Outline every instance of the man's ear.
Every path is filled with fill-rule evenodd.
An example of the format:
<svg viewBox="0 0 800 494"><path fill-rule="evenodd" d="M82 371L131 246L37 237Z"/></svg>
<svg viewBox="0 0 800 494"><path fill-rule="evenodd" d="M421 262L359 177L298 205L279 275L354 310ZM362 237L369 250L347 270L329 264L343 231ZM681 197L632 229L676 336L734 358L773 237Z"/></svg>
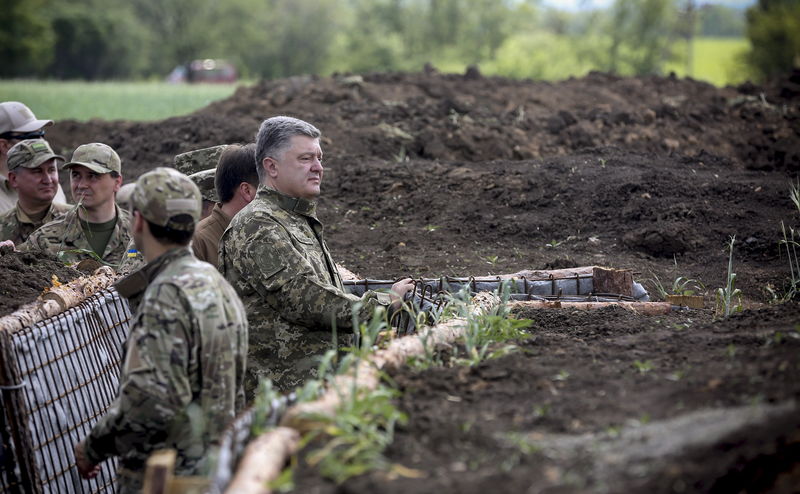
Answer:
<svg viewBox="0 0 800 494"><path fill-rule="evenodd" d="M0 139L0 154L7 154L8 150L13 146L10 141L11 140L4 139Z"/></svg>
<svg viewBox="0 0 800 494"><path fill-rule="evenodd" d="M255 197L257 188L247 182L243 182L239 184L238 191L241 197L248 203L252 201Z"/></svg>
<svg viewBox="0 0 800 494"><path fill-rule="evenodd" d="M139 233L143 232L145 224L145 220L141 214L138 210L133 210L133 223L132 227L133 231Z"/></svg>
<svg viewBox="0 0 800 494"><path fill-rule="evenodd" d="M115 181L114 193L118 192L121 187L123 180L121 173L120 175L119 173Z"/></svg>
<svg viewBox="0 0 800 494"><path fill-rule="evenodd" d="M7 178L10 186L14 189L16 189L18 185L16 179L16 173L12 171L9 171L8 174Z"/></svg>
<svg viewBox="0 0 800 494"><path fill-rule="evenodd" d="M265 171L267 176L271 178L276 178L278 174L278 170L277 161L270 157L265 157L262 162L262 165Z"/></svg>

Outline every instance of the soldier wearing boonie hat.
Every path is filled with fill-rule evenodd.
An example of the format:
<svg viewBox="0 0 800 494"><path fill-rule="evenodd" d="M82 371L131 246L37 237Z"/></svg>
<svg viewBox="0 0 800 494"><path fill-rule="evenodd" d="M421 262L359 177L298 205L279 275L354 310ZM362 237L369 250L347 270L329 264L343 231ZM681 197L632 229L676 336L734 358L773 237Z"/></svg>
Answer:
<svg viewBox="0 0 800 494"><path fill-rule="evenodd" d="M65 161L63 157L54 153L49 144L43 139L29 139L18 142L8 151L8 181L12 188L17 191L18 199L16 205L10 210L0 215L0 240L11 240L16 244L21 244L29 237L31 233L46 223L62 217L69 209L68 205L54 201L58 188L58 163Z"/></svg>
<svg viewBox="0 0 800 494"><path fill-rule="evenodd" d="M32 234L19 249L45 251L57 256L65 263L72 263L91 258L104 262L116 268L123 259L130 236L131 217L129 212L116 206L115 195L122 183L121 161L117 153L108 145L100 143L91 143L79 146L74 152L70 161L63 166L70 174L70 184L73 198L77 203L77 207L58 220L46 224Z"/></svg>
<svg viewBox="0 0 800 494"><path fill-rule="evenodd" d="M37 119L31 110L22 103L14 101L0 102L0 213L7 211L15 206L17 199L17 192L10 184L7 177L7 159L10 148L20 141L31 139L42 139L45 133L43 128L53 124L52 120ZM66 197L59 185L55 201L61 203L66 203Z"/></svg>
<svg viewBox="0 0 800 494"><path fill-rule="evenodd" d="M210 213L215 204L219 202L215 187L215 174L217 166L222 153L229 145L218 145L212 147L204 148L183 153L175 156L174 161L174 167L179 171L187 175L199 188L203 197L203 209L202 218L206 218Z"/></svg>
<svg viewBox="0 0 800 494"><path fill-rule="evenodd" d="M75 456L79 473L86 478L94 476L99 464L110 457L119 456L119 488L122 493L141 492L146 459L156 450L170 448L177 451L175 475L186 476L208 475L209 471L209 448L220 439L222 431L244 405L243 381L247 348L247 321L243 306L235 291L214 267L195 258L188 247L194 227L200 216L200 191L190 179L172 168L157 168L140 176L130 199L133 211L133 238L149 264L116 283L117 290L135 308L126 349L126 358L121 371L118 398L83 441L75 446ZM195 432L202 423L203 435Z"/></svg>

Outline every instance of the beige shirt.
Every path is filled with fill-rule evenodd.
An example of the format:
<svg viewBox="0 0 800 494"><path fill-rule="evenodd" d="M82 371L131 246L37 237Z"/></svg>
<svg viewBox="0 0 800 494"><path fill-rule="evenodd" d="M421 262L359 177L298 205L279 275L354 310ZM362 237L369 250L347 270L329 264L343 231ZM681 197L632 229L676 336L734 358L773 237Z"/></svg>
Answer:
<svg viewBox="0 0 800 494"><path fill-rule="evenodd" d="M224 232L231 220L221 209L220 205L216 204L212 210L211 214L199 223L195 231L192 241L192 249L196 257L217 267L218 265L218 254L219 242Z"/></svg>
<svg viewBox="0 0 800 494"><path fill-rule="evenodd" d="M18 199L18 194L16 190L11 187L6 176L0 174L0 214L4 213L15 207ZM59 183L57 192L53 202L65 204L67 203L65 195Z"/></svg>

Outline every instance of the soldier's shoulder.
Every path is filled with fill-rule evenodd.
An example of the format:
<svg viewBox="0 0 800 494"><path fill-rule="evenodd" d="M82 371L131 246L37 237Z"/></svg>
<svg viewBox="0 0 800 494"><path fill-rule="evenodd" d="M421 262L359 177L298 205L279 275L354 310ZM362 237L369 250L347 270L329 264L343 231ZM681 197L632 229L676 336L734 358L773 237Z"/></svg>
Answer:
<svg viewBox="0 0 800 494"><path fill-rule="evenodd" d="M67 213L71 210L73 206L64 203L54 202L53 201L52 206L51 212L55 215L63 215Z"/></svg>
<svg viewBox="0 0 800 494"><path fill-rule="evenodd" d="M16 223L17 219L17 208L16 206L0 214L0 223L6 224L11 223Z"/></svg>

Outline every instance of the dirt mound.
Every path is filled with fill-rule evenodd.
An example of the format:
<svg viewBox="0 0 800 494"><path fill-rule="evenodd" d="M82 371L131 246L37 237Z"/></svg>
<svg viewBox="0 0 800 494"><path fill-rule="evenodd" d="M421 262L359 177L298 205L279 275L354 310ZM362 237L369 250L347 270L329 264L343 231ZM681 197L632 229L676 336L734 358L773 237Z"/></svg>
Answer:
<svg viewBox="0 0 800 494"><path fill-rule="evenodd" d="M15 252L0 256L0 299L0 316L12 312L25 303L32 301L41 294L44 288L52 286L52 277L56 276L59 283L67 283L82 275L79 271L66 267L55 259L40 254Z"/></svg>
<svg viewBox="0 0 800 494"><path fill-rule="evenodd" d="M117 149L124 161L124 170L130 179L155 166L171 163L174 154L221 143L251 142L261 119L282 113L309 120L323 130L326 155L334 163L377 158L392 160L407 157L446 161L484 161L498 159L528 159L572 154L586 148L616 146L629 150L670 155L699 156L705 154L724 157L742 168L800 171L800 131L793 77L768 89L750 85L721 89L690 79L654 77L627 78L598 73L557 83L522 81L476 75L444 75L433 72L410 74L373 74L364 76L302 77L263 82L252 87L240 88L231 98L213 104L189 116L152 123L99 122L59 122L47 135L59 150L68 151L89 140L102 140Z"/></svg>

